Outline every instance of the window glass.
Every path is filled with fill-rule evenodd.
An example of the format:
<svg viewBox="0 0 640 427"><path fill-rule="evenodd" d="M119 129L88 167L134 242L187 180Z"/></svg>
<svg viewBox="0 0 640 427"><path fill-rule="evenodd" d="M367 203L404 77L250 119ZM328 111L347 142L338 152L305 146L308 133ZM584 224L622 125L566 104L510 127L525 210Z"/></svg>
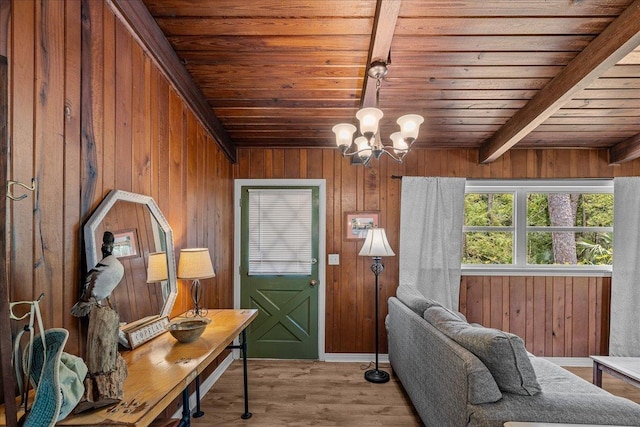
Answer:
<svg viewBox="0 0 640 427"><path fill-rule="evenodd" d="M605 232L530 232L527 235L527 264L542 264L551 265L555 264L572 265L612 265L612 233Z"/></svg>
<svg viewBox="0 0 640 427"><path fill-rule="evenodd" d="M577 212L577 223L576 225L588 227L613 227L613 194L582 194L582 201Z"/></svg>
<svg viewBox="0 0 640 427"><path fill-rule="evenodd" d="M465 204L465 226L509 226L513 225L513 193L471 193L466 195Z"/></svg>
<svg viewBox="0 0 640 427"><path fill-rule="evenodd" d="M463 252L463 264L511 264L513 261L513 232L494 232L488 231L486 232L470 232L464 233Z"/></svg>

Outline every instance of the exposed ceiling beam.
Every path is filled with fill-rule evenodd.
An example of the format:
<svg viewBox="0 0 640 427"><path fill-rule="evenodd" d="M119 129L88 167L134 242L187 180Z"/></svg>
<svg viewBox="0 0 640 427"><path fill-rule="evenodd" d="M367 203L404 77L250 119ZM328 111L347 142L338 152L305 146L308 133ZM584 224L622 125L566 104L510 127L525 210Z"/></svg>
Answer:
<svg viewBox="0 0 640 427"><path fill-rule="evenodd" d="M625 140L615 145L609 149L610 164L617 164L633 160L640 157L640 134L638 134Z"/></svg>
<svg viewBox="0 0 640 427"><path fill-rule="evenodd" d="M165 75L169 79L192 109L194 113L204 127L212 136L230 161L237 162L237 150L235 145L219 120L212 111L200 89L196 85L169 42L148 10L141 0L109 0L112 9L129 27L134 34L149 52Z"/></svg>
<svg viewBox="0 0 640 427"><path fill-rule="evenodd" d="M575 93L585 88L637 47L640 43L640 0L636 0L608 26L588 45L552 80L489 139L482 145L479 151L479 159L482 164L494 161L516 144L570 100Z"/></svg>
<svg viewBox="0 0 640 427"><path fill-rule="evenodd" d="M392 39L395 31L396 23L400 10L401 0L378 0L377 2L372 35L368 57L367 70L372 62L378 60L382 61L386 63L389 56ZM361 107L368 107L375 106L376 100L376 81L365 72L361 102Z"/></svg>

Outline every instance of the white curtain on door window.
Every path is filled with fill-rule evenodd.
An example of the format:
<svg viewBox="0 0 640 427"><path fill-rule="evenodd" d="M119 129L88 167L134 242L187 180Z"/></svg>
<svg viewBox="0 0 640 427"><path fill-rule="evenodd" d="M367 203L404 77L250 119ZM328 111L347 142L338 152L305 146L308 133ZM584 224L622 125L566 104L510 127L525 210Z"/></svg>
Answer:
<svg viewBox="0 0 640 427"><path fill-rule="evenodd" d="M311 275L312 242L310 238L312 226L312 189L249 189L249 266L248 271L250 275Z"/></svg>
<svg viewBox="0 0 640 427"><path fill-rule="evenodd" d="M611 316L609 351L610 356L640 356L640 185L640 177L614 178L614 227L613 250L613 266L611 296Z"/></svg>
<svg viewBox="0 0 640 427"><path fill-rule="evenodd" d="M402 182L400 236L400 266L399 276L400 286L410 286L416 288L426 297L437 301L447 308L458 310L461 267L462 235L464 208L465 178L413 177L403 177Z"/></svg>

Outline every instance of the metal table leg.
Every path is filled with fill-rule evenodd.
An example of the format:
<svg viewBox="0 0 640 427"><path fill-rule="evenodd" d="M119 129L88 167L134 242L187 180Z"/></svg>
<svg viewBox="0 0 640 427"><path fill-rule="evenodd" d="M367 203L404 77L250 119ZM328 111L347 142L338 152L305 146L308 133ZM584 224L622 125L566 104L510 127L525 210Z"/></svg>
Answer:
<svg viewBox="0 0 640 427"><path fill-rule="evenodd" d="M242 419L248 419L252 417L252 413L249 412L248 401L248 380L247 357L247 347L246 330L243 330L240 336L241 340L240 345L231 345L226 348L231 349L240 349L242 354L243 368L244 395L244 412L241 416Z"/></svg>
<svg viewBox="0 0 640 427"><path fill-rule="evenodd" d="M188 385L182 392L183 405L182 416L179 423L179 427L190 427L190 417L189 394Z"/></svg>
<svg viewBox="0 0 640 427"><path fill-rule="evenodd" d="M201 405L200 384L200 376L199 374L196 378L196 410L193 415L194 418L198 418L203 417L204 413L205 412L201 411L200 403Z"/></svg>

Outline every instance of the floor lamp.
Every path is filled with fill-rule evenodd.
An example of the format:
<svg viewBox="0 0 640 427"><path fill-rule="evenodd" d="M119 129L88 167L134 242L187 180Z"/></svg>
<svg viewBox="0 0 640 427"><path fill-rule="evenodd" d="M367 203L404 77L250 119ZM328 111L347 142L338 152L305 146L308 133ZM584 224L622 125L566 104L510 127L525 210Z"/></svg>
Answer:
<svg viewBox="0 0 640 427"><path fill-rule="evenodd" d="M383 228L373 228L368 230L364 244L358 256L369 256L373 257L373 262L371 269L375 276L375 369L366 371L364 376L367 381L375 383L384 383L389 381L389 373L379 370L378 364L379 362L379 300L378 277L380 273L384 270L384 266L381 262L381 257L395 255L388 242L385 232Z"/></svg>

